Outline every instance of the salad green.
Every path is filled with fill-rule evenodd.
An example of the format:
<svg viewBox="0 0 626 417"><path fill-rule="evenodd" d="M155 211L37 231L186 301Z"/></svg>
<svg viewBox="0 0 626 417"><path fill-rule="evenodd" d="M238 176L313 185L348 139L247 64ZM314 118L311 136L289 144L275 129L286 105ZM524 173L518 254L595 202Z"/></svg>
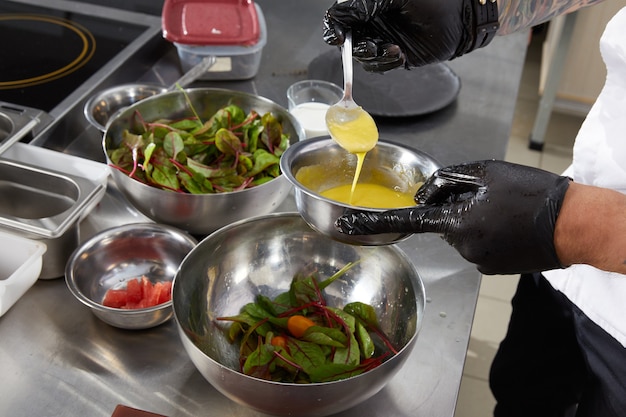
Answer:
<svg viewBox="0 0 626 417"><path fill-rule="evenodd" d="M262 184L280 175L279 158L289 145L289 136L284 133L280 121L270 112L261 115L252 109L247 115L238 105L230 104L220 109L204 123L193 110L194 117L177 120L157 120L146 123L137 112L143 131L135 132L125 130L119 147L107 151L112 166L138 181L166 190L195 194L216 193L240 190Z"/></svg>
<svg viewBox="0 0 626 417"><path fill-rule="evenodd" d="M295 383L319 383L343 379L361 374L380 365L383 361L396 354L397 350L381 330L373 306L359 302L352 302L340 308L332 307L327 304L323 290L356 264L351 262L331 277L321 281L318 273L296 274L292 280L289 290L272 299L262 295L257 296L254 302L246 304L236 316L217 318L232 322L227 329L230 342L240 344L240 357L241 371L248 375L268 380Z"/></svg>

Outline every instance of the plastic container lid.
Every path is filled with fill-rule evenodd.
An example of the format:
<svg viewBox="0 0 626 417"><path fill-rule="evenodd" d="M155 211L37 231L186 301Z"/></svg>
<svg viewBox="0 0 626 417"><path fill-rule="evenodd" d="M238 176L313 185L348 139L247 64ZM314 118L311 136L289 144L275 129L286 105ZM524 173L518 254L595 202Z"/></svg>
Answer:
<svg viewBox="0 0 626 417"><path fill-rule="evenodd" d="M260 31L257 13L254 3L250 0L165 0L162 12L162 29L164 38L172 42L193 45L232 45L249 46L258 43Z"/></svg>

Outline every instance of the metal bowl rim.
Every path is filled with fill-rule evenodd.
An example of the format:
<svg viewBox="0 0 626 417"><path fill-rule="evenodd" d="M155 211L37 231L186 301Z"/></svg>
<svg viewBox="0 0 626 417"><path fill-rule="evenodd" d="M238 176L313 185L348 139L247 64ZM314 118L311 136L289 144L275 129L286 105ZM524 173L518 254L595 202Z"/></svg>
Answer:
<svg viewBox="0 0 626 417"><path fill-rule="evenodd" d="M329 199L304 186L301 182L296 179L291 167L287 165L287 158L281 158L281 172L289 181L294 187L294 191L304 193L314 198L339 207L350 210L364 210L381 213L392 209L390 208L377 208L361 206L356 206ZM424 152L407 145L387 139L379 139L378 142L392 147L410 151L418 155L429 159L438 166L442 165L430 155ZM323 136L299 142L289 147L283 154L288 156L303 147L319 142L334 142L330 136ZM284 169L284 167L289 169Z"/></svg>
<svg viewBox="0 0 626 417"><path fill-rule="evenodd" d="M172 307L172 300L151 307L134 309L122 309L105 306L95 301L88 297L79 290L74 274L73 266L81 253L86 250L91 248L98 243L105 237L110 235L133 230L138 228L145 230L167 231L182 238L191 245L191 250L198 244L197 240L187 233L175 227L163 224L151 223L132 223L120 226L114 226L101 231L90 238L75 249L68 259L65 270L65 280L68 288L75 297L84 304L93 309L102 312L112 312L125 316L135 315L143 313L149 313ZM174 276L171 280L173 284Z"/></svg>
<svg viewBox="0 0 626 417"><path fill-rule="evenodd" d="M83 114L90 124L103 132L106 130L106 126L104 126L93 117L93 110L95 103L114 93L132 88L141 88L155 93L151 96L141 100L144 100L153 96L163 94L167 92L167 88L156 84L132 83L127 84L123 84L110 87L95 93L85 102L83 109ZM107 126L110 122L110 119L107 123Z"/></svg>

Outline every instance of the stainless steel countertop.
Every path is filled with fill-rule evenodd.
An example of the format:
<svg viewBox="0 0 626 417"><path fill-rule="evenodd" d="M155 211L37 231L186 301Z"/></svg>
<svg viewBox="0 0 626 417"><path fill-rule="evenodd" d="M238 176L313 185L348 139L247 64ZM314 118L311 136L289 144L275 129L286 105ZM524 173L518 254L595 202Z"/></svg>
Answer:
<svg viewBox="0 0 626 417"><path fill-rule="evenodd" d="M110 327L97 319L88 309L73 298L62 279L38 281L0 320L0 374L4 383L0 393L0 416L110 416L118 403L170 416L256 416L260 414L232 402L213 389L196 370L184 351L172 321L156 328L143 331L126 331ZM340 414L344 416L422 416L453 417L480 283L480 274L436 235L418 235L399 245L413 261L425 283L427 302L423 326L414 350L403 368L380 393L361 405ZM510 131L526 48L527 34L521 33L495 39L488 48L451 61L449 65L461 77L462 89L456 102L434 114L398 120L378 119L381 137L411 145L429 153L445 165L475 159L504 157ZM321 41L321 16L331 1L294 1L258 0L268 24L268 44L264 49L259 75L250 81L197 84L255 92L286 106L285 90L293 81L306 78L307 63L330 48ZM111 182L103 200L81 224L81 235L86 238L101 229L123 223L143 221L144 217L132 210ZM164 51L164 58L143 78L168 83L180 76L174 49ZM67 147L66 152L98 159L100 135L93 128ZM294 211L295 205L291 196L277 211Z"/></svg>

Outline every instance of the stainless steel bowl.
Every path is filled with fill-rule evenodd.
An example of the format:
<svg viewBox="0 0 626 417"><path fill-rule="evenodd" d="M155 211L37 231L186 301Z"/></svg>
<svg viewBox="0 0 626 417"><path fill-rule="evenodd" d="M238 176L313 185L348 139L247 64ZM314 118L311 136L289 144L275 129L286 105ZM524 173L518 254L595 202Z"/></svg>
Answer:
<svg viewBox="0 0 626 417"><path fill-rule="evenodd" d="M282 213L252 218L224 227L201 241L182 262L173 284L173 303L174 315L183 344L192 361L209 383L227 397L240 404L268 414L301 417L330 415L352 407L377 393L402 366L414 346L422 321L425 297L423 284L415 268L401 250L395 246L367 247L348 245L330 239L312 230L297 213ZM229 343L225 331L226 322L216 321L215 317L236 315L244 304L252 301L259 293L271 297L287 290L295 273L308 264L313 264L323 276L330 276L348 263L361 260L326 291L333 306L342 307L346 302L359 301L371 304L376 310L383 330L400 349L399 353L375 369L355 377L329 383L297 384L273 382L244 375L239 372L239 345Z"/></svg>
<svg viewBox="0 0 626 417"><path fill-rule="evenodd" d="M347 152L328 136L302 141L293 145L281 156L281 168L283 175L296 187L294 192L297 209L305 221L314 229L335 240L356 245L385 245L400 242L411 235L407 233L390 233L375 235L346 235L337 231L334 225L335 220L346 212L353 210L376 212L381 212L385 209L356 207L323 197L319 193L329 188L352 183L356 166L356 156ZM425 153L400 144L385 140L380 140L375 148L367 153L359 181L366 182L371 181L392 188L417 191L420 184L441 166L437 161ZM315 183L304 185L296 178L298 171L306 166L318 173Z"/></svg>
<svg viewBox="0 0 626 417"><path fill-rule="evenodd" d="M119 112L125 108L142 100L149 97L166 92L166 88L162 86L145 84L126 84L112 87L99 92L90 97L83 107L84 114L87 120L95 127L104 132L109 121Z"/></svg>
<svg viewBox="0 0 626 417"><path fill-rule="evenodd" d="M72 294L81 302L89 307L98 318L113 326L126 329L143 329L153 327L163 323L172 317L172 301L152 307L140 309L122 309L103 306L102 302L106 292L112 288L121 286L128 280L145 276L152 282L172 281L181 262L197 243L195 239L184 232L169 226L150 223L137 223L107 229L90 238L74 251L67 264L65 275L67 285Z"/></svg>
<svg viewBox="0 0 626 417"><path fill-rule="evenodd" d="M272 212L284 201L293 186L282 175L262 185L240 191L212 194L188 194L171 192L152 187L130 178L123 173L113 168L112 173L114 181L132 205L145 215L159 223L169 224L198 235L206 235L225 225L241 219ZM224 106L231 103L239 106L245 111L255 110L261 114L271 111L282 123L283 129L289 136L292 144L304 137L304 130L286 109L271 101L262 97L240 92L221 89L200 88L186 90L189 99L200 116L208 118ZM178 90L144 100L126 109L110 123L103 139L103 147L105 152L120 145L123 130L131 128L136 121L135 112L140 112L144 120L149 121L164 118L174 119L193 116L183 93Z"/></svg>

